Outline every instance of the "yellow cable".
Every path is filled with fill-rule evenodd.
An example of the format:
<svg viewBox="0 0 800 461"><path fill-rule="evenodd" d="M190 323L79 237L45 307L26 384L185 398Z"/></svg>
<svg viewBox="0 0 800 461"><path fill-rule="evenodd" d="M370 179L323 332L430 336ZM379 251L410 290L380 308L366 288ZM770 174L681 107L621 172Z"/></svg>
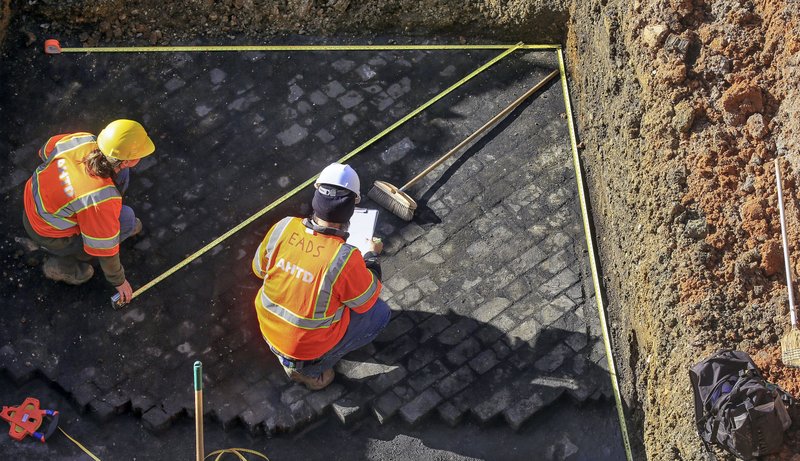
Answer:
<svg viewBox="0 0 800 461"><path fill-rule="evenodd" d="M135 291L131 298L135 298L165 279L229 237L239 231L301 190L314 182L318 175L313 176L248 218L244 221L215 239L168 270ZM520 43L507 49L502 53L476 69L466 76L411 112L337 161L341 163L351 158L373 143L410 119L451 92L511 53L521 48L524 44Z"/></svg>
<svg viewBox="0 0 800 461"><path fill-rule="evenodd" d="M400 51L415 50L474 50L507 49L516 45L504 44L489 44L485 45L252 45L230 46L153 46L131 47L64 47L59 50L63 53L91 53L160 52L197 52L258 51L343 51L396 50ZM519 48L533 50L555 50L560 49L560 45L540 44L518 46Z"/></svg>
<svg viewBox="0 0 800 461"><path fill-rule="evenodd" d="M79 442L68 434L60 427L58 427L59 431L62 433L71 441L95 461L100 461L100 459L92 453L85 447Z"/></svg>
<svg viewBox="0 0 800 461"><path fill-rule="evenodd" d="M241 453L245 453L255 455L268 461L270 459L264 454L254 450L243 448L229 448L215 451L206 455L204 459L206 459L217 454L215 461L219 461L224 454L234 454L242 461L248 461ZM83 445L64 431L60 426L58 430L95 461L102 461L91 452Z"/></svg>
<svg viewBox="0 0 800 461"><path fill-rule="evenodd" d="M242 452L255 455L269 461L269 458L265 455L257 451L243 448L229 448L215 451L208 454L203 458L206 459L212 456L216 455L215 461L219 461L224 454L233 454L237 456L241 461L247 461L246 457L239 452Z"/></svg>
<svg viewBox="0 0 800 461"><path fill-rule="evenodd" d="M628 461L633 461L627 428L613 355L606 318L606 311L601 290L594 247L593 243L594 239L590 225L584 189L584 182L581 171L581 162L578 152L574 124L563 56L563 50L557 50L568 126L579 197L586 243L589 257L596 302L598 310L610 377L615 399L624 446Z"/></svg>

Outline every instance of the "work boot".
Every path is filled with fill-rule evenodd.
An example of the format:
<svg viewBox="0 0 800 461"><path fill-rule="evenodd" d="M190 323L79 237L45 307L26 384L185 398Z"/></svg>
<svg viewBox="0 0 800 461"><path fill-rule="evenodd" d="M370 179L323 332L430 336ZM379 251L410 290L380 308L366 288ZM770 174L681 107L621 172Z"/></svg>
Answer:
<svg viewBox="0 0 800 461"><path fill-rule="evenodd" d="M77 262L74 258L64 257L50 257L45 262L42 267L45 276L49 279L62 282L73 285L79 285L84 283L91 279L94 274L94 270L92 266L85 263Z"/></svg>
<svg viewBox="0 0 800 461"><path fill-rule="evenodd" d="M142 221L138 218L135 219L135 224L131 237L136 235L140 233L143 229L143 225Z"/></svg>
<svg viewBox="0 0 800 461"><path fill-rule="evenodd" d="M333 369L326 370L318 377L314 378L303 374L297 370L286 367L284 367L284 371L291 380L298 383L303 384L310 390L314 391L323 389L332 383L335 374Z"/></svg>

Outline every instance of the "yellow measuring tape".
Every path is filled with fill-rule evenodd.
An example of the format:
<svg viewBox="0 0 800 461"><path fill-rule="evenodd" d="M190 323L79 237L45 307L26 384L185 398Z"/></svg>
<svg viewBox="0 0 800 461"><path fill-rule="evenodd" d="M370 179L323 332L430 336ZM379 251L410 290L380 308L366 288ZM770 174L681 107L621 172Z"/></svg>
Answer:
<svg viewBox="0 0 800 461"><path fill-rule="evenodd" d="M294 195L298 192L314 182L319 175L315 175L302 183L273 202L251 216L244 221L215 239L154 279L136 290L133 294L133 298L135 298L187 265L197 258L222 242ZM497 56L476 69L466 76L417 108L337 161L341 163L346 161L424 110L448 94L511 53L523 47L522 43L510 47Z"/></svg>
<svg viewBox="0 0 800 461"><path fill-rule="evenodd" d="M95 461L100 461L100 459L92 453L85 447L79 442L68 434L61 428L59 427L59 431L63 434L71 441L82 450L90 457Z"/></svg>
<svg viewBox="0 0 800 461"><path fill-rule="evenodd" d="M601 290L593 242L584 190L584 183L581 171L581 162L578 152L574 124L563 56L563 50L557 50L564 99L575 172L582 216L585 237L590 264L595 295L609 370L610 377L617 409L621 432L628 461L633 461L632 455L622 402L606 319L605 308Z"/></svg>
<svg viewBox="0 0 800 461"><path fill-rule="evenodd" d="M114 47L61 48L55 40L51 45L49 53L130 52L215 52L238 51L356 51L379 50L460 50L505 49L505 51L399 120L343 157L338 162L343 162L351 158L428 107L514 51L521 49L530 50L556 50L558 58L570 139L586 242L591 266L592 278L612 385L627 459L632 461L632 455L619 387L602 296L592 235L584 190L580 159L578 154L576 138L562 49L560 45L527 45L520 43L513 45L321 45L207 46ZM315 175L219 237L134 292L132 297L137 297L202 255L312 183L319 175ZM263 454L252 450L235 448L211 452L206 458L217 454L216 461L224 454L234 454L242 460L247 461L240 452L254 454L268 460ZM65 435L94 459L100 461L75 440L62 430Z"/></svg>
<svg viewBox="0 0 800 461"><path fill-rule="evenodd" d="M66 53L90 53L151 52L228 52L233 51L237 52L246 51L379 51L384 50L388 51L395 50L399 51L420 50L473 50L506 49L513 47L531 50L554 50L561 49L560 45L539 44L525 45L499 44L473 45L415 45L410 45L252 45L230 46L153 46L131 47L62 47L52 48L51 54Z"/></svg>

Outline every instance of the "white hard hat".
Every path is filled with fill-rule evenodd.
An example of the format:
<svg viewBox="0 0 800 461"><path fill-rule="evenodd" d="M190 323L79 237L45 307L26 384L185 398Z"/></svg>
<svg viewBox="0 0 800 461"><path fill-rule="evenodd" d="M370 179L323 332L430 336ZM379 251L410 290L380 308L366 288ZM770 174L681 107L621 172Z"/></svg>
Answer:
<svg viewBox="0 0 800 461"><path fill-rule="evenodd" d="M325 184L337 186L348 190L356 194L357 201L360 201L360 181L358 176L354 169L348 165L337 163L333 163L323 169L315 183L315 188L321 184Z"/></svg>

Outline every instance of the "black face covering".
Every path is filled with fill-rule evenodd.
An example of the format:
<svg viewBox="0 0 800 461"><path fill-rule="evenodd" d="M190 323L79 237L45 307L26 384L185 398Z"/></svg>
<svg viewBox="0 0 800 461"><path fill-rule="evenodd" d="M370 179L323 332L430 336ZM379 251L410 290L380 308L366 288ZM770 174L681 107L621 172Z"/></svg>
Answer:
<svg viewBox="0 0 800 461"><path fill-rule="evenodd" d="M351 191L322 183L317 189L312 200L312 207L316 216L328 222L343 224L348 223L354 212L356 197Z"/></svg>

